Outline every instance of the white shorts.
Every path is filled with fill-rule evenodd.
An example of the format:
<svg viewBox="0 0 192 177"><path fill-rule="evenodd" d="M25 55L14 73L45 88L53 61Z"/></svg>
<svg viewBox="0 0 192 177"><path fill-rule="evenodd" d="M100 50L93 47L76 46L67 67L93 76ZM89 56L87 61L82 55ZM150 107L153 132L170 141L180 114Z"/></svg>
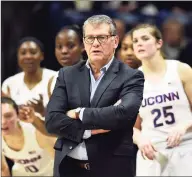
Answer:
<svg viewBox="0 0 192 177"><path fill-rule="evenodd" d="M140 151L139 150L137 154L136 171L136 176L192 176L192 144L186 144L188 145L184 145L173 148L161 150L157 151L161 153L157 153L157 158L153 160L147 160L149 159L144 160L142 156Z"/></svg>

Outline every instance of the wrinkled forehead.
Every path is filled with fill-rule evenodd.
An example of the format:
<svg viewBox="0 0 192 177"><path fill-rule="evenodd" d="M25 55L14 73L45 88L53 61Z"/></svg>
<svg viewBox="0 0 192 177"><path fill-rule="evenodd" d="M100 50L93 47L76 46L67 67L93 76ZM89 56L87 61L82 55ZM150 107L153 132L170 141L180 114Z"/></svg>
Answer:
<svg viewBox="0 0 192 177"><path fill-rule="evenodd" d="M105 23L100 23L102 24L87 24L85 25L84 32L85 36L90 35L109 35L110 33L110 25Z"/></svg>

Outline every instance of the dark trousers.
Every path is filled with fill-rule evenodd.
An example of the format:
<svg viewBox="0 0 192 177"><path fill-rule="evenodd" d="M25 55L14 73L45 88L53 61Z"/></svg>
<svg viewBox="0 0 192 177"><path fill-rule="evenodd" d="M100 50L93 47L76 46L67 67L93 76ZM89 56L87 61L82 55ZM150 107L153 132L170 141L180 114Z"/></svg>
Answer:
<svg viewBox="0 0 192 177"><path fill-rule="evenodd" d="M62 177L91 177L90 172L90 171L86 169L81 167L79 164L83 162L87 162L85 161L84 161L73 159L67 156L67 158L66 156L62 163L64 163L64 168L62 169L60 169L60 173ZM62 164L61 165L62 167Z"/></svg>
<svg viewBox="0 0 192 177"><path fill-rule="evenodd" d="M59 169L60 177L103 177L127 177L134 177L135 175L135 167L134 162L135 164L135 158L133 157L120 156L116 156L116 160L114 161L108 161L107 164L105 162L101 161L101 168L99 169L97 169L101 172L96 171L91 171L91 174L90 171L80 167L78 164L80 162L84 162L82 161L73 159L69 157L65 157L60 165L60 171ZM111 168L113 168L113 173L111 172ZM121 166L118 168L116 168L116 166ZM102 170L104 172L102 173L101 173ZM103 167L105 168L102 169L102 166Z"/></svg>

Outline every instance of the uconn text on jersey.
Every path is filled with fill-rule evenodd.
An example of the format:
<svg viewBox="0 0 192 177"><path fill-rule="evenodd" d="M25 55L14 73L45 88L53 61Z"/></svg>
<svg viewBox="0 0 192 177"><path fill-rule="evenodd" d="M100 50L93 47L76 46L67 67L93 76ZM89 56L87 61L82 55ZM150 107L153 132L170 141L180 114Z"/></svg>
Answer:
<svg viewBox="0 0 192 177"><path fill-rule="evenodd" d="M146 98L144 98L142 102L142 107L150 106L156 104L160 104L165 102L176 101L174 100L179 100L179 96L178 92L170 92L170 93L159 95L152 97L153 96Z"/></svg>

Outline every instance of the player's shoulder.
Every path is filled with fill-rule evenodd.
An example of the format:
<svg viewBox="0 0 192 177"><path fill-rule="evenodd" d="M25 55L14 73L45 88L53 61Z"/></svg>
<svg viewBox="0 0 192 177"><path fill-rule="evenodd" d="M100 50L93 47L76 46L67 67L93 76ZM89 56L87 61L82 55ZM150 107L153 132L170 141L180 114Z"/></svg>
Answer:
<svg viewBox="0 0 192 177"><path fill-rule="evenodd" d="M10 84L17 82L18 83L24 76L24 72L21 72L16 74L12 76L11 76L6 79L5 79L3 83Z"/></svg>
<svg viewBox="0 0 192 177"><path fill-rule="evenodd" d="M185 80L191 80L192 74L192 69L188 64L181 62L179 62L178 67L178 73L181 79L181 80L185 82Z"/></svg>
<svg viewBox="0 0 192 177"><path fill-rule="evenodd" d="M192 69L191 66L186 63L184 63L180 61L178 61L178 69L181 70L186 71L187 70L191 70Z"/></svg>
<svg viewBox="0 0 192 177"><path fill-rule="evenodd" d="M57 73L58 72L47 68L43 68L43 72L47 74L56 75Z"/></svg>

